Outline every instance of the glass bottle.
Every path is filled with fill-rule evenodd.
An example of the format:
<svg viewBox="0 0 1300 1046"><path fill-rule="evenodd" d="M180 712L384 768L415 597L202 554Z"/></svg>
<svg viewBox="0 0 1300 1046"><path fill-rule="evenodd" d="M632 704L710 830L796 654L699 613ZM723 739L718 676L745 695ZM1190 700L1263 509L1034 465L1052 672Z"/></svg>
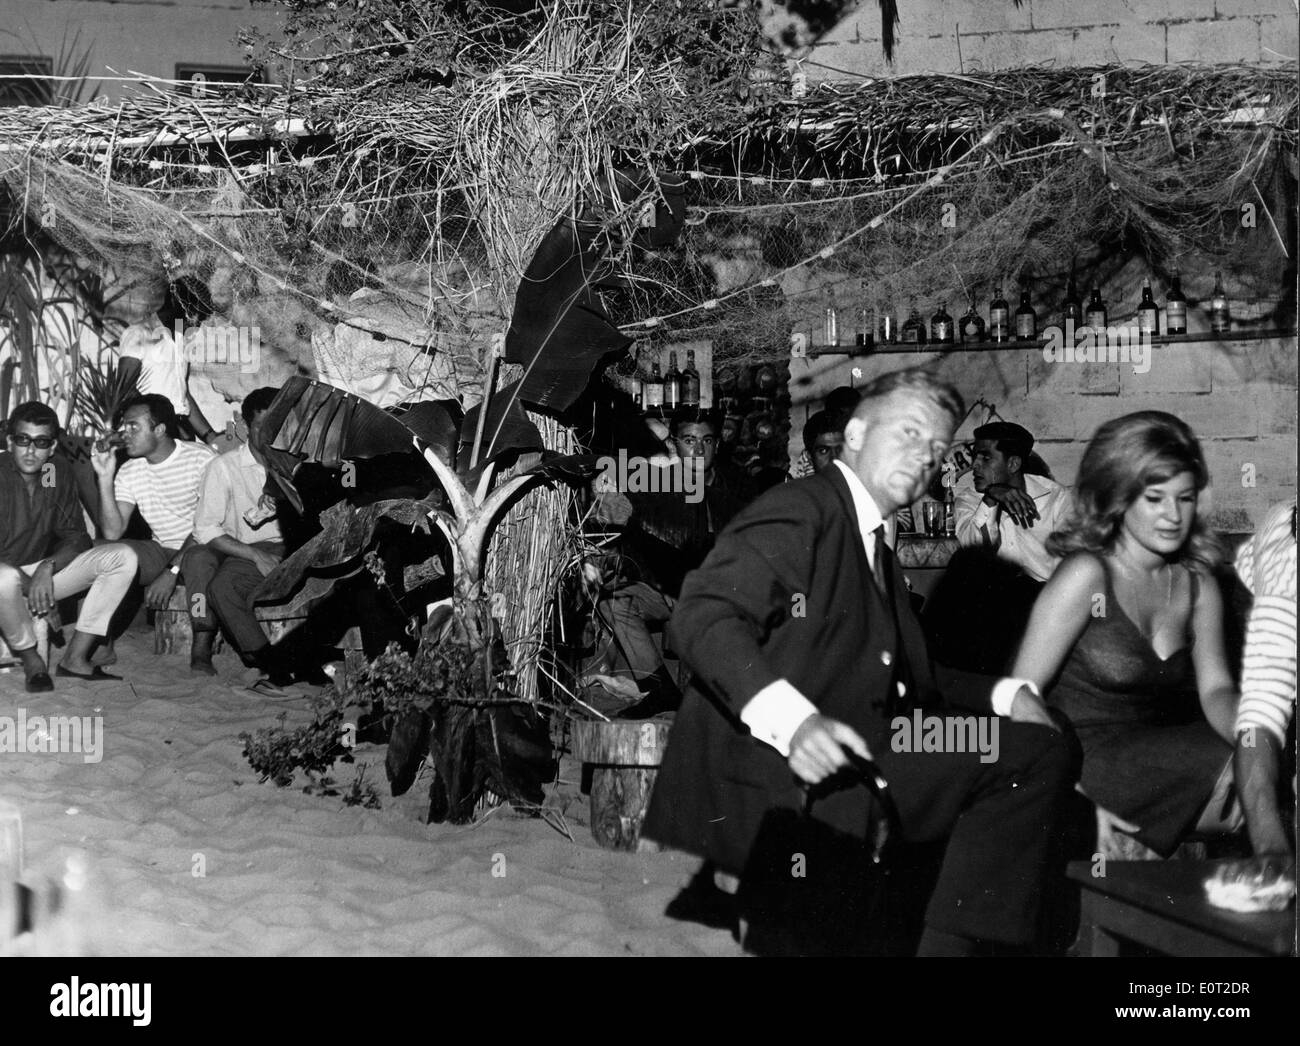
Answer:
<svg viewBox="0 0 1300 1046"><path fill-rule="evenodd" d="M951 537L955 536L955 491L953 485L945 485L943 517L943 530L944 536Z"/></svg>
<svg viewBox="0 0 1300 1046"><path fill-rule="evenodd" d="M997 342L1002 342L1009 339L1009 305L1002 295L1002 288L1000 283L995 286L993 299L990 305L990 313L988 333L990 341Z"/></svg>
<svg viewBox="0 0 1300 1046"><path fill-rule="evenodd" d="M657 359L652 362L649 376L643 383L643 394L642 399L643 409L648 412L662 409L664 402L664 383L660 373L659 363Z"/></svg>
<svg viewBox="0 0 1300 1046"><path fill-rule="evenodd" d="M698 408L700 401L701 379L695 364L695 355L694 350L687 350L686 366L682 373L680 383L681 393L680 397L682 406L690 408Z"/></svg>
<svg viewBox="0 0 1300 1046"><path fill-rule="evenodd" d="M1028 289L1022 286L1020 296L1020 301L1014 317L1017 340L1030 341L1037 339L1037 315L1030 302L1030 293Z"/></svg>
<svg viewBox="0 0 1300 1046"><path fill-rule="evenodd" d="M829 347L838 347L840 342L838 318L838 312L835 301L833 289L828 288L826 294L826 301L824 309L824 344Z"/></svg>
<svg viewBox="0 0 1300 1046"><path fill-rule="evenodd" d="M1083 315L1081 302L1078 297L1075 281L1072 276L1068 282L1066 297L1062 304L1062 330L1068 330L1071 322L1076 330L1083 326Z"/></svg>
<svg viewBox="0 0 1300 1046"><path fill-rule="evenodd" d="M677 367L676 353L669 351L669 366L663 380L663 404L666 410L671 411L675 410L681 406L681 374Z"/></svg>
<svg viewBox="0 0 1300 1046"><path fill-rule="evenodd" d="M1085 314L1086 325L1096 331L1104 331L1107 326L1107 313L1105 303L1101 297L1101 292L1099 287L1094 286L1092 290Z"/></svg>
<svg viewBox="0 0 1300 1046"><path fill-rule="evenodd" d="M1210 328L1213 333L1225 333L1231 329L1231 323L1228 299L1223 285L1221 271L1216 271L1215 283L1212 292L1209 314Z"/></svg>
<svg viewBox="0 0 1300 1046"><path fill-rule="evenodd" d="M984 342L986 335L985 322L976 309L974 299L970 299L968 312L960 319L960 326L961 342L966 343L973 343Z"/></svg>
<svg viewBox="0 0 1300 1046"><path fill-rule="evenodd" d="M886 300L881 306L877 316L877 335L876 340L878 345L885 345L892 344L897 341L898 335L897 327L891 304Z"/></svg>
<svg viewBox="0 0 1300 1046"><path fill-rule="evenodd" d="M954 335L954 329L952 317L946 312L946 302L941 302L935 314L931 317L930 326L931 342L938 344L953 344L955 340Z"/></svg>
<svg viewBox="0 0 1300 1046"><path fill-rule="evenodd" d="M902 343L907 344L925 344L927 340L924 320L922 319L916 306L915 298L910 299L909 316L902 326Z"/></svg>
<svg viewBox="0 0 1300 1046"><path fill-rule="evenodd" d="M1171 285L1166 297L1166 335L1186 334L1187 306L1186 299L1182 291L1179 272L1174 272L1171 277Z"/></svg>
<svg viewBox="0 0 1300 1046"><path fill-rule="evenodd" d="M875 325L874 311L867 294L867 286L864 280L861 289L860 306L857 312L855 334L855 347L865 352L869 352L874 347Z"/></svg>
<svg viewBox="0 0 1300 1046"><path fill-rule="evenodd" d="M1159 310L1154 301L1150 280L1148 276L1143 280L1141 301L1137 310L1137 319L1139 334L1154 337L1159 335Z"/></svg>

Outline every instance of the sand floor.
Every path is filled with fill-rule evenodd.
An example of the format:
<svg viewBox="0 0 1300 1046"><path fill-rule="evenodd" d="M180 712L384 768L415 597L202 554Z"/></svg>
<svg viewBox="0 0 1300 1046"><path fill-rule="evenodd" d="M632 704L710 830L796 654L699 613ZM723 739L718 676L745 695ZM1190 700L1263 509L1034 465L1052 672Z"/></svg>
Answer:
<svg viewBox="0 0 1300 1046"><path fill-rule="evenodd" d="M59 678L54 694L26 695L21 672L0 674L0 716L103 716L102 760L88 763L79 753L0 752L0 796L22 812L26 881L36 884L58 874L69 854L83 853L94 889L85 925L64 948L108 955L735 955L741 952L727 932L664 918L663 908L697 868L696 859L677 853L620 853L599 849L587 827L587 798L578 793L578 767L566 761L551 804L561 811L574 841L543 821L498 808L475 826L423 825L427 779L397 800L388 795L383 746L359 745L354 765L337 764L335 778L345 788L362 766L383 800L382 810L345 806L340 799L304 794L302 774L291 788L260 782L243 757L239 733L274 724L277 714L287 711L291 727L311 720L307 697L270 698L245 689L254 677L227 651L217 656L220 678L192 679L185 657L152 655L152 635L140 628L123 637L116 671L123 682L84 683Z"/></svg>

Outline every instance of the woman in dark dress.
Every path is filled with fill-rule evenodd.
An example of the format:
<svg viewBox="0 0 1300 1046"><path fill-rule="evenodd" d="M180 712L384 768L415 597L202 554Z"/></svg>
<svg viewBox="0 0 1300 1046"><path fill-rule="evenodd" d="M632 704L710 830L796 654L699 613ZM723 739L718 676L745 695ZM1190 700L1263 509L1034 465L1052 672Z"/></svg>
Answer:
<svg viewBox="0 0 1300 1046"><path fill-rule="evenodd" d="M1080 466L1070 526L1049 538L1048 550L1065 557L1037 600L1012 675L1032 680L1073 724L1085 752L1080 787L1096 805L1103 853L1112 831L1131 832L1142 843L1166 857L1190 831L1235 828L1240 814L1225 811L1237 695L1225 655L1220 591L1210 571L1221 555L1197 508L1209 478L1199 443L1180 418L1147 410L1103 424L1091 441Z"/></svg>

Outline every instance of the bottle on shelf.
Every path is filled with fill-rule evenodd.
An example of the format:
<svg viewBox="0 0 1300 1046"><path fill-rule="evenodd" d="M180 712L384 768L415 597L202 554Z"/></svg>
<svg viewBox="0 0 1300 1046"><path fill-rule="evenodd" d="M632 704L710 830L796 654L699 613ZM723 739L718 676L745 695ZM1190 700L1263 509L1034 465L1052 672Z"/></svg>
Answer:
<svg viewBox="0 0 1300 1046"><path fill-rule="evenodd" d="M829 347L839 347L840 341L838 315L833 289L827 288L824 311L824 326L823 330L824 344Z"/></svg>
<svg viewBox="0 0 1300 1046"><path fill-rule="evenodd" d="M695 355L694 350L687 350L686 366L681 375L680 387L681 391L680 397L682 407L697 408L700 402L701 379L695 364Z"/></svg>
<svg viewBox="0 0 1300 1046"><path fill-rule="evenodd" d="M663 404L666 410L672 411L681 406L681 374L677 367L675 352L669 352L669 367L663 378Z"/></svg>
<svg viewBox="0 0 1300 1046"><path fill-rule="evenodd" d="M1231 329L1231 321L1228 300L1223 284L1221 271L1216 271L1214 287L1212 291L1209 313L1210 328L1213 333L1225 333Z"/></svg>
<svg viewBox="0 0 1300 1046"><path fill-rule="evenodd" d="M1068 281L1066 297L1062 304L1062 329L1067 330L1071 322L1076 330L1084 325L1082 306L1077 293L1075 280L1072 276Z"/></svg>
<svg viewBox="0 0 1300 1046"><path fill-rule="evenodd" d="M1150 280L1148 276L1143 280L1141 301L1137 311L1137 322L1140 335L1154 337L1159 336L1159 310L1154 301Z"/></svg>
<svg viewBox="0 0 1300 1046"><path fill-rule="evenodd" d="M927 340L924 320L921 317L917 308L915 298L911 298L909 308L909 316L902 326L901 331L901 341L905 344L925 344Z"/></svg>
<svg viewBox="0 0 1300 1046"><path fill-rule="evenodd" d="M953 485L945 485L943 516L943 530L944 536L955 537L955 490Z"/></svg>
<svg viewBox="0 0 1300 1046"><path fill-rule="evenodd" d="M1002 342L1009 339L1009 305L1002 295L1002 287L1000 283L995 285L993 300L990 304L990 314L988 332L989 340L995 342Z"/></svg>
<svg viewBox="0 0 1300 1046"><path fill-rule="evenodd" d="M1166 297L1165 313L1166 317L1166 334L1170 335L1186 333L1187 306L1186 299L1182 291L1179 273L1175 271L1171 277L1171 285Z"/></svg>
<svg viewBox="0 0 1300 1046"><path fill-rule="evenodd" d="M938 309L931 318L930 325L930 340L937 344L953 344L955 340L954 335L954 327L952 317L946 312L946 302L940 302Z"/></svg>
<svg viewBox="0 0 1300 1046"><path fill-rule="evenodd" d="M643 411L649 412L661 410L664 404L664 383L660 373L659 363L656 359L652 361L649 375L643 383L642 398Z"/></svg>
<svg viewBox="0 0 1300 1046"><path fill-rule="evenodd" d="M1095 331L1104 331L1107 326L1107 313L1105 303L1101 297L1100 287L1094 286L1085 313L1085 324Z"/></svg>
<svg viewBox="0 0 1300 1046"><path fill-rule="evenodd" d="M985 322L978 312L973 297L969 303L969 307L967 313L961 317L959 326L962 343L973 343L984 342L986 335Z"/></svg>
<svg viewBox="0 0 1300 1046"><path fill-rule="evenodd" d="M876 340L878 345L887 345L896 342L898 338L898 334L896 322L891 304L887 300L882 303L877 316L877 335Z"/></svg>
<svg viewBox="0 0 1300 1046"><path fill-rule="evenodd" d="M867 286L864 280L861 289L860 306L857 310L855 332L855 348L868 353L874 347L875 331L875 321L874 310L867 293Z"/></svg>
<svg viewBox="0 0 1300 1046"><path fill-rule="evenodd" d="M1019 305L1014 315L1015 329L1017 340L1030 341L1037 340L1037 315L1030 302L1030 291L1022 285Z"/></svg>

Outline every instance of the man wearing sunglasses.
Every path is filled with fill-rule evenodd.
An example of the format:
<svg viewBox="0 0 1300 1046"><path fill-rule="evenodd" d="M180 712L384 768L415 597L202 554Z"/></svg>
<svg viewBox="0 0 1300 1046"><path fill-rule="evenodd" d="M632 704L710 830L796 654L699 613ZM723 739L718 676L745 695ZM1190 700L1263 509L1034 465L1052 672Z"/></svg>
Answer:
<svg viewBox="0 0 1300 1046"><path fill-rule="evenodd" d="M123 544L107 544L92 548L69 464L56 454L59 425L55 412L43 403L29 402L16 407L9 421L6 452L0 454L0 629L12 652L22 660L28 693L48 692L54 688L46 665L37 651L33 615L48 615L60 600L88 589L74 633L56 674L93 679L115 678L92 665L89 659L97 643L107 634L110 619L132 582L137 568L135 552Z"/></svg>

